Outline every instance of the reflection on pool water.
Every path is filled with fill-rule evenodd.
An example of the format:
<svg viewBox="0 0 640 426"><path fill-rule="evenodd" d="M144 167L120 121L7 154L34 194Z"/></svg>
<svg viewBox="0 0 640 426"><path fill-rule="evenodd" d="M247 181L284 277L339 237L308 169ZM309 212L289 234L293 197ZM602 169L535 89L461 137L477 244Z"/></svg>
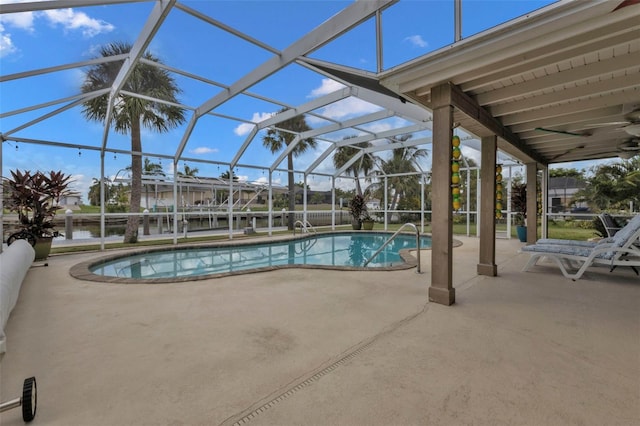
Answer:
<svg viewBox="0 0 640 426"><path fill-rule="evenodd" d="M311 235L301 239L255 244L210 247L195 247L153 251L114 259L97 263L90 267L91 272L100 276L140 279L162 279L230 273L257 269L290 265L318 265L328 267L360 267L390 238L391 234L376 232L354 232ZM406 249L414 249L416 245L416 235L400 234L379 254L368 264L367 268L396 266L404 263L399 251ZM431 238L422 236L420 244L422 248L431 248Z"/></svg>

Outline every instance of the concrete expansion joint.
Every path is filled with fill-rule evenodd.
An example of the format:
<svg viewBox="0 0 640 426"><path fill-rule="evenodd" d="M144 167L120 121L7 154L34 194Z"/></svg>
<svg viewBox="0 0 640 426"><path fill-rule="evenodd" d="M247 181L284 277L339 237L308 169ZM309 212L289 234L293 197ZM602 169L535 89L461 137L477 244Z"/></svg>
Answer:
<svg viewBox="0 0 640 426"><path fill-rule="evenodd" d="M356 357L383 337L388 335L414 320L427 311L429 304L426 303L421 310L411 315L392 324L388 327L372 337L357 344L345 352L329 365L320 369L319 371L309 373L311 376L304 376L289 384L286 390L282 389L273 397L267 397L268 401L263 403L258 402L259 406L255 408L255 404L243 411L235 415L231 416L221 423L220 426L230 425L239 426L247 423L252 419L275 405L316 382L321 378Z"/></svg>

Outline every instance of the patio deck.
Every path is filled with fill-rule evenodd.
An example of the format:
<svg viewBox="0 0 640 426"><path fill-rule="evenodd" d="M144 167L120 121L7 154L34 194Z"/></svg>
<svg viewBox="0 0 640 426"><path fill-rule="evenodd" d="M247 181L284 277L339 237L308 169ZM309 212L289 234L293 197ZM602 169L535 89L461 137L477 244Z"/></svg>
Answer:
<svg viewBox="0 0 640 426"><path fill-rule="evenodd" d="M515 240L497 240L498 278L476 276L478 239L455 236L464 244L454 250L456 305L447 307L427 302L431 256L422 255L423 271L365 272L289 269L188 283L152 285L118 285L80 281L68 276L69 267L100 253L51 256L48 267L32 267L28 274L6 330L8 351L0 363L1 400L19 397L24 378L35 375L38 382L38 413L32 425L214 425L218 424L293 425L446 425L455 424L528 425L640 425L640 279L629 269L591 269L578 283L563 278L556 266L537 266L534 272L519 272L529 256L516 253L521 244ZM6 426L23 424L19 408L2 413L1 423Z"/></svg>

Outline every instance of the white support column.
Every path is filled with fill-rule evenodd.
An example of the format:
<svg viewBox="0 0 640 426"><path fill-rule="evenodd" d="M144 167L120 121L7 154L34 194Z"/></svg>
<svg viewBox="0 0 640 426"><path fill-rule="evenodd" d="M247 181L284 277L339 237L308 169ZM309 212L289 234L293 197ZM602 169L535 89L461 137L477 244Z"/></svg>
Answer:
<svg viewBox="0 0 640 426"><path fill-rule="evenodd" d="M307 177L308 177L307 173L304 173L303 176L303 222L305 222L306 224L307 218Z"/></svg>
<svg viewBox="0 0 640 426"><path fill-rule="evenodd" d="M421 225L420 232L422 233L426 232L424 230L424 216L425 194L425 180L424 175L420 175L420 184L421 188L420 195L421 193L420 202L420 219Z"/></svg>
<svg viewBox="0 0 640 426"><path fill-rule="evenodd" d="M384 178L384 230L386 231L388 228L388 179L386 175Z"/></svg>
<svg viewBox="0 0 640 426"><path fill-rule="evenodd" d="M177 180L178 160L174 157L173 162L174 177L173 180L173 244L177 246L178 230L178 196L178 185Z"/></svg>
<svg viewBox="0 0 640 426"><path fill-rule="evenodd" d="M335 209L336 203L335 180L335 176L331 176L331 189L332 211L332 230L334 230L335 232L336 226L336 213Z"/></svg>
<svg viewBox="0 0 640 426"><path fill-rule="evenodd" d="M101 150L100 159L100 250L103 251L105 250L105 237L106 233L105 230L106 226L105 219L105 177L104 179L105 165L104 163L105 159L105 154L104 150Z"/></svg>
<svg viewBox="0 0 640 426"><path fill-rule="evenodd" d="M233 169L230 165L229 172L229 184L228 207L228 223L229 239L233 239L233 218L234 220L233 213L233 179L234 175L233 173Z"/></svg>
<svg viewBox="0 0 640 426"><path fill-rule="evenodd" d="M268 191L268 235L272 237L273 231L273 195L272 180L272 176L273 172L269 169L268 176L268 186L269 184Z"/></svg>

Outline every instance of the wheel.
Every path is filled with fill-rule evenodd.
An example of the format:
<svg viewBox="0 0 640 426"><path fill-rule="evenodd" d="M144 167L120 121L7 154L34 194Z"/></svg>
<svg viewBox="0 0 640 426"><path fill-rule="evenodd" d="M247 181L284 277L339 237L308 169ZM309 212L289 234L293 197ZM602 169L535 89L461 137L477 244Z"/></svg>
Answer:
<svg viewBox="0 0 640 426"><path fill-rule="evenodd" d="M23 422L31 422L34 418L36 414L37 402L37 392L36 381L35 377L24 379L22 401L21 399Z"/></svg>
<svg viewBox="0 0 640 426"><path fill-rule="evenodd" d="M10 235L7 239L7 245L11 245L14 242L19 239L24 239L32 245L32 247L35 247L36 241L36 240L35 236L31 233L25 230L22 230L17 232Z"/></svg>

